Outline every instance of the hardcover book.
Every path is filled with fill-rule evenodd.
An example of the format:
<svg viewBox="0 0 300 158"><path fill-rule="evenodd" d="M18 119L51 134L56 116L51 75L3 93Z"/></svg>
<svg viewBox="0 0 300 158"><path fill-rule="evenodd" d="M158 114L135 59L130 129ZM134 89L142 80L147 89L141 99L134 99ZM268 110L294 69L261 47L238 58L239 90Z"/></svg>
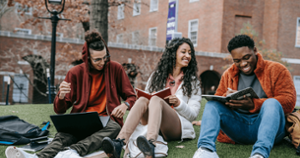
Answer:
<svg viewBox="0 0 300 158"><path fill-rule="evenodd" d="M168 104L169 103L168 99L164 99L166 97L170 95L171 95L171 91L170 88L166 88L156 92L152 93L152 94L145 91L141 90L137 88L135 88L137 93L137 97L139 98L140 97L144 97L150 100L152 96L157 96L165 100Z"/></svg>
<svg viewBox="0 0 300 158"><path fill-rule="evenodd" d="M228 100L242 100L244 97L244 95L251 98L259 98L255 92L251 87L248 87L246 88L236 92L232 93L225 97L224 96L208 95L202 95L203 99L204 98L208 101L213 100L218 101L223 103L228 102L230 101Z"/></svg>

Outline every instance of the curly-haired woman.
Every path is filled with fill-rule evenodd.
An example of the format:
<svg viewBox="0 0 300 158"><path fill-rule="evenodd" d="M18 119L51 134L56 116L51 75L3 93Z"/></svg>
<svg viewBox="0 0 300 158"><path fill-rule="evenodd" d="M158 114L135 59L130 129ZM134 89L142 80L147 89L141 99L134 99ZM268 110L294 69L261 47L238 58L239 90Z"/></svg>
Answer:
<svg viewBox="0 0 300 158"><path fill-rule="evenodd" d="M138 147L143 153L145 157L155 157L154 148L159 132L167 142L172 140L195 139L195 133L191 121L195 120L199 114L201 97L200 82L197 78L197 64L195 56L195 51L192 42L187 38L178 38L172 40L166 47L164 52L154 72L149 79L147 83L146 90L152 93L168 87L171 89L171 95L166 97L173 106L171 106L161 98L154 96L149 100L144 97L140 97L136 102L130 112L123 127L118 135L116 140L112 140L108 137L103 139L103 149L108 156L112 158L119 158L123 145L127 143L131 135L140 122L142 125L148 125L147 133L147 137L139 136L137 142Z"/></svg>

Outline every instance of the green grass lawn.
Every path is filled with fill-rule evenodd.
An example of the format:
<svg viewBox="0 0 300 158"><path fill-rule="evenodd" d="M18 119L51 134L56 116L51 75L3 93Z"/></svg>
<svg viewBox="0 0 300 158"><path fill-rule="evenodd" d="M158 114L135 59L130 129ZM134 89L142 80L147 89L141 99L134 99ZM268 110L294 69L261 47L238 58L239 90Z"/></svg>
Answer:
<svg viewBox="0 0 300 158"><path fill-rule="evenodd" d="M53 106L49 104L35 105L18 105L4 106L0 106L0 116L7 115L17 115L22 119L28 122L36 125L40 125L44 121L50 121L50 115L55 114L53 110ZM197 138L199 137L199 133L200 127L195 126L196 135L196 139L192 140L187 140L182 142L176 141L168 142L169 151L168 152L168 157L173 158L191 158L197 149ZM217 152L220 158L248 158L250 155L252 149L252 145L237 145L227 144L216 142ZM295 149L289 145L285 143L280 144L275 146L271 152L270 158L296 158L300 157L295 154ZM5 150L8 146L0 145L0 158L5 158ZM54 137L56 131L54 125L49 128L50 133L50 137ZM205 101L202 101L201 111L198 117L198 120L201 119L205 103ZM179 145L183 145L185 148L175 148ZM124 116L126 117L128 113Z"/></svg>

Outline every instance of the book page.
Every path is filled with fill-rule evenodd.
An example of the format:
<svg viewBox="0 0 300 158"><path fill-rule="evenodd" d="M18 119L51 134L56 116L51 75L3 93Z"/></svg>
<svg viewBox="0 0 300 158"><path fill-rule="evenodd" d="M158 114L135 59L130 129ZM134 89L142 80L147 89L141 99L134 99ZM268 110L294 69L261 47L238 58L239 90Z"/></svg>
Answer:
<svg viewBox="0 0 300 158"><path fill-rule="evenodd" d="M233 100L240 100L244 98L244 95L251 98L259 98L255 92L251 87L248 87L246 88L236 92L229 95L227 96L229 97Z"/></svg>

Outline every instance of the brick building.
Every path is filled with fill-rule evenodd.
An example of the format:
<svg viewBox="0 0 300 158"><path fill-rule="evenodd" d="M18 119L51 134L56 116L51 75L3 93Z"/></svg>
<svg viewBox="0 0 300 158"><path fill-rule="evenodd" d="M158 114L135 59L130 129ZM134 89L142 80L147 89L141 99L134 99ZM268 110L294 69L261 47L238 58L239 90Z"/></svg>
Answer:
<svg viewBox="0 0 300 158"><path fill-rule="evenodd" d="M215 1L195 0L178 0L177 32L181 32L183 37L187 37L191 38L195 46L198 65L198 74L202 81L203 92L206 93L213 86L217 86L220 78L224 70L223 66L232 62L223 59L229 55L226 48L229 41L235 34L238 34L245 23L250 23L258 34L259 38L265 41L265 48L277 50L283 53L283 59L290 64L292 69L291 73L296 79L300 74L299 66L300 62L300 32L300 4L295 0L288 1L278 0L254 0L250 1L240 0L219 0ZM142 0L141 3L130 2L131 7L124 5L114 7L110 7L109 14L109 39L108 43L112 58L122 64L130 62L138 66L141 72L136 79L135 86L143 88L148 75L153 69L157 62L166 43L166 31L168 11L168 0ZM17 12L11 11L1 18L0 49L0 55L8 51L10 47L9 42L13 43L17 41L40 42L50 47L50 38L46 36L39 36L34 34L47 34L38 32L33 28L24 28L23 31L27 31L30 35L22 35L17 33L12 33L18 22L7 19L12 19L16 16ZM5 84L1 78L8 74L18 75L21 72L12 63L7 63L7 59L0 58L0 88L3 93L1 93L0 102L3 102L4 94ZM76 35L63 34L58 40L59 45L66 43L70 43L74 50L80 51L83 42L82 37L82 27ZM56 84L59 84L66 72L61 72L56 74ZM24 60L20 59L16 64L24 64ZM57 52L62 47L57 46ZM70 59L71 62L78 59ZM16 69L8 69L13 66ZM67 39L70 38L79 38L77 39Z"/></svg>

